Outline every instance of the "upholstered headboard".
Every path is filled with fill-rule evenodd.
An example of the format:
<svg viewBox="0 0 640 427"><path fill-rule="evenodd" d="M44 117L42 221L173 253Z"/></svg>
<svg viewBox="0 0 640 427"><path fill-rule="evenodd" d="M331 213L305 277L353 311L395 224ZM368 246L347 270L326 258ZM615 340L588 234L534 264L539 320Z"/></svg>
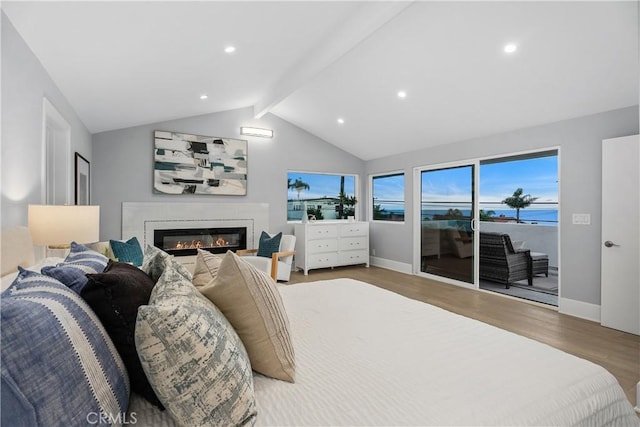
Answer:
<svg viewBox="0 0 640 427"><path fill-rule="evenodd" d="M35 260L34 249L29 229L26 227L15 227L13 228L2 229L0 241L0 277L15 272L19 265L26 266L31 266L35 264Z"/></svg>

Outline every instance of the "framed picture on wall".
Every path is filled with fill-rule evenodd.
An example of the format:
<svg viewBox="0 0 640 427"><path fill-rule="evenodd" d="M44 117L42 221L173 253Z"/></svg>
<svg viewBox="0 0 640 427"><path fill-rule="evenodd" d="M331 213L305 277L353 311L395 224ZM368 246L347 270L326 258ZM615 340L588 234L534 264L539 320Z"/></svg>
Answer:
<svg viewBox="0 0 640 427"><path fill-rule="evenodd" d="M76 151L75 156L75 205L90 205L90 162Z"/></svg>
<svg viewBox="0 0 640 427"><path fill-rule="evenodd" d="M177 133L164 131L154 131L154 193L165 194L237 195L242 196L247 195L247 141L230 138Z"/></svg>

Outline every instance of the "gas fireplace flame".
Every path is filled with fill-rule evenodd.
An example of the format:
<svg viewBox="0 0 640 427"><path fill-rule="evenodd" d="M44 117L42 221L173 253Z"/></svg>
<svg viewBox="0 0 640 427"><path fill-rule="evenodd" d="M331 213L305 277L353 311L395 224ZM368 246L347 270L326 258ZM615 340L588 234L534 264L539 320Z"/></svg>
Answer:
<svg viewBox="0 0 640 427"><path fill-rule="evenodd" d="M169 249L175 249L179 250L184 249L196 249L216 247L225 247L230 245L230 242L221 237L218 237L213 244L208 245L204 244L201 240L182 241L178 241L173 248L166 248Z"/></svg>

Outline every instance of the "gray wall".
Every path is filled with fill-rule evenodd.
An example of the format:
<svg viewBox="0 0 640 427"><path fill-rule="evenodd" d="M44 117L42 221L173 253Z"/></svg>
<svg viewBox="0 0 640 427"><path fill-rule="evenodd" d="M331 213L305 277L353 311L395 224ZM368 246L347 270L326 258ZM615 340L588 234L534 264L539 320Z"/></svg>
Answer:
<svg viewBox="0 0 640 427"><path fill-rule="evenodd" d="M43 96L48 99L71 126L71 146L69 164L71 168L70 177L73 183L74 152L78 152L91 161L91 136L72 108L33 53L15 29L3 11L1 17L1 91L2 95L1 167L1 223L3 228L18 225L27 225L27 204L42 204L42 144Z"/></svg>
<svg viewBox="0 0 640 427"><path fill-rule="evenodd" d="M92 165L93 183L93 202L101 206L101 240L121 236L121 202L166 202L175 203L175 208L180 209L179 202L194 201L201 202L210 201L213 208L216 202L237 203L269 203L270 232L293 233L293 224L287 224L287 174L288 170L357 174L363 176L365 162L349 154L293 125L270 114L259 120L253 118L253 108L239 109L95 134L93 140L94 161ZM153 130L159 130L244 139L248 140L248 187L246 196L207 196L163 195L153 194ZM239 136L240 126L250 126L273 129L275 134L273 139Z"/></svg>
<svg viewBox="0 0 640 427"><path fill-rule="evenodd" d="M406 178L405 197L407 212L405 225L377 223L371 223L371 248L376 249L376 257L412 264L413 218L413 168L428 165L492 156L556 146L560 147L561 249L560 257L561 297L598 305L600 301L601 206L601 144L603 139L636 134L639 130L638 106L515 131L493 136L433 147L422 150L367 162L366 173L372 174L390 171L404 170ZM591 213L591 226L581 226L571 224L572 213Z"/></svg>

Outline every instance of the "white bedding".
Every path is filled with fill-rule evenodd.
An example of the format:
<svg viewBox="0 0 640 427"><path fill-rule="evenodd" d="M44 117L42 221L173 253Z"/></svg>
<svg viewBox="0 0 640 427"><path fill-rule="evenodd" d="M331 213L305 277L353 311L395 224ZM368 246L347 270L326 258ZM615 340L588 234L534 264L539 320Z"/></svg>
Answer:
<svg viewBox="0 0 640 427"><path fill-rule="evenodd" d="M542 425L639 426L639 421L615 378L602 367L540 343L465 317L350 279L338 279L280 287L290 321L296 353L297 372L295 385L256 374L254 378L258 407L258 425ZM173 425L171 421L149 406L149 414L144 414L142 402L134 402L131 410L140 411L138 425ZM151 424L146 422L149 415L156 417Z"/></svg>

